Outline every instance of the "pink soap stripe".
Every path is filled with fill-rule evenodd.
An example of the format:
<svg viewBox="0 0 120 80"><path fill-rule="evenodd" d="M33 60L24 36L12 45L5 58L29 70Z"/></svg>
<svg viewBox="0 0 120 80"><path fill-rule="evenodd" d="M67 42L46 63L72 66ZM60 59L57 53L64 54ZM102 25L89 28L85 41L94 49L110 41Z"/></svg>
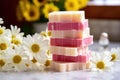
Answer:
<svg viewBox="0 0 120 80"><path fill-rule="evenodd" d="M77 30L82 30L88 27L88 20L86 20L82 22L72 22L74 23L70 22L65 23L59 22L55 22L57 23L54 22L55 23L50 22L48 22L48 30L74 30L72 29Z"/></svg>
<svg viewBox="0 0 120 80"><path fill-rule="evenodd" d="M50 45L54 46L58 46L71 47L76 47L87 46L93 43L93 36L89 36L88 38L80 39L76 39L62 38L51 38L50 41Z"/></svg>
<svg viewBox="0 0 120 80"><path fill-rule="evenodd" d="M53 61L67 62L81 62L85 63L89 61L89 56L85 55L87 56L83 55L75 56L69 56L59 55L53 54L52 57Z"/></svg>

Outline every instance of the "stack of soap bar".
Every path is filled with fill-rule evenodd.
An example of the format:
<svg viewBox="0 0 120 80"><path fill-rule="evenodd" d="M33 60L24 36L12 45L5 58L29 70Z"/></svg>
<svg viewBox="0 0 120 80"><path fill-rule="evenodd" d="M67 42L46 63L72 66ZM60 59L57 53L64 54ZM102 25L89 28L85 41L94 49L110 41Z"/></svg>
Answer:
<svg viewBox="0 0 120 80"><path fill-rule="evenodd" d="M50 46L50 50L52 54L52 57L51 68L56 71L66 71L81 70L87 69L89 68L89 64L90 52L88 46L93 43L93 37L94 36L90 35L90 29L88 25L88 21L85 17L84 11L60 11L58 12L53 12L49 14L48 30L51 31Z"/></svg>

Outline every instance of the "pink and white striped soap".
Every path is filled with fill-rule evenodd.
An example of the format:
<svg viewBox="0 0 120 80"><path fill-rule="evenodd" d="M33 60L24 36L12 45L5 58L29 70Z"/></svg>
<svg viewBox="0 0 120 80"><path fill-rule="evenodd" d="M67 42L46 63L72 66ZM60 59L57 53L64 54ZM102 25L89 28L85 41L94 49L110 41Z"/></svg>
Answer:
<svg viewBox="0 0 120 80"><path fill-rule="evenodd" d="M93 37L94 36L90 35L90 29L88 23L88 19L85 19L85 15L84 11L59 11L57 12L53 12L49 14L49 21L47 25L48 25L48 30L51 31L50 44L50 52L52 53L52 57L51 68L56 71L64 72L66 71L81 70L88 69L90 64L90 61L91 53L88 49L88 46L93 43Z"/></svg>

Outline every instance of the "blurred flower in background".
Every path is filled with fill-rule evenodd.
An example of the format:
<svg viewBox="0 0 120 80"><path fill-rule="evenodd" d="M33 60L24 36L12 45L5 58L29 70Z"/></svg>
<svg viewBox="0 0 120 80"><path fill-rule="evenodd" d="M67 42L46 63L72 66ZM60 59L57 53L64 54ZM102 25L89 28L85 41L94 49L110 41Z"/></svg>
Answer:
<svg viewBox="0 0 120 80"><path fill-rule="evenodd" d="M2 18L0 18L0 24L3 24L4 22Z"/></svg>
<svg viewBox="0 0 120 80"><path fill-rule="evenodd" d="M81 9L87 5L88 0L19 0L19 2L16 9L16 14L19 22L20 21L35 22L46 22L48 19L48 15L50 12L57 11L76 11Z"/></svg>
<svg viewBox="0 0 120 80"><path fill-rule="evenodd" d="M47 17L48 19L48 14L53 11L59 11L59 8L52 3L49 3L45 4L45 5L43 9L43 13L46 19Z"/></svg>

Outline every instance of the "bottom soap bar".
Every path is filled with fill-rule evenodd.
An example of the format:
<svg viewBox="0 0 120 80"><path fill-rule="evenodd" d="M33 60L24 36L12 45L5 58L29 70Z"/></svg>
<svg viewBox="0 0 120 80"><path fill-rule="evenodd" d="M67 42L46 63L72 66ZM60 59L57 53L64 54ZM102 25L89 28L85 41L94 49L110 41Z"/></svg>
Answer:
<svg viewBox="0 0 120 80"><path fill-rule="evenodd" d="M89 69L90 62L89 64L89 62L87 63L73 62L67 62L69 63L65 62L61 62L53 61L51 63L51 69L55 71L62 72L72 71L79 70L84 70Z"/></svg>

